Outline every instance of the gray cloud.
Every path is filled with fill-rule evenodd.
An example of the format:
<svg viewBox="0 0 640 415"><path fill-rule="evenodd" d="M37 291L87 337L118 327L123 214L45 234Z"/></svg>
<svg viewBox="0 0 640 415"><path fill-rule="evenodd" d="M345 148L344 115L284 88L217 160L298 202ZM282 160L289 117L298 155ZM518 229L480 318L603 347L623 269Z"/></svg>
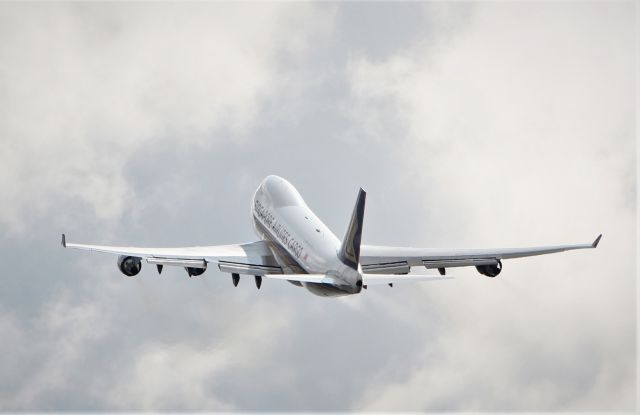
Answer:
<svg viewBox="0 0 640 415"><path fill-rule="evenodd" d="M0 408L7 410L395 410L536 411L633 410L635 403L635 194L633 20L632 3L456 4L153 4L6 4L0 5L0 136L3 140L0 212L0 257L5 265L0 284ZM599 250L506 262L503 274L493 281L468 270L456 271L457 279L446 283L373 289L353 298L325 300L288 284L265 283L259 293L247 278L234 290L228 276L209 270L203 278L188 279L182 270L165 270L160 278L150 266L136 279L121 278L113 258L62 250L55 242L64 229L73 240L162 246L243 242L255 239L248 222L248 199L260 180L271 172L288 178L322 219L340 236L344 231L358 186L368 190L365 243L421 246L489 246L588 241L602 230L605 235Z"/></svg>
<svg viewBox="0 0 640 415"><path fill-rule="evenodd" d="M128 184L130 178L123 175L131 154L140 150L144 154L156 147L189 148L189 152L203 151L214 143L243 138L252 128L262 101L273 94L284 80L277 60L280 55L304 53L313 34L325 30L311 19L312 6L259 5L249 10L241 5L208 5L177 6L76 4L68 5L25 5L9 4L3 6L2 25L8 33L2 47L2 61L11 63L2 67L3 107L9 110L3 113L4 135L11 144L3 153L2 162L7 172L2 183L4 194L0 218L9 230L20 230L28 214L44 214L55 199L63 197L89 204L99 218L108 219L120 217L136 196ZM25 195L38 192L40 197L34 202ZM322 22L323 11L314 14ZM65 190L62 195L52 190Z"/></svg>

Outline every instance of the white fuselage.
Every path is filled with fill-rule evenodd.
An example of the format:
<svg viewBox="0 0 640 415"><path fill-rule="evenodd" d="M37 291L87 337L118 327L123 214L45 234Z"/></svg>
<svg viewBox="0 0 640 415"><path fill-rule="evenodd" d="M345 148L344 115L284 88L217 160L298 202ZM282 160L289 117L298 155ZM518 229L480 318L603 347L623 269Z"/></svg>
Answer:
<svg viewBox="0 0 640 415"><path fill-rule="evenodd" d="M267 241L277 261L285 274L324 274L334 279L336 283L329 284L291 282L303 286L313 293L322 296L333 296L359 293L362 287L362 280L360 267L356 270L344 264L338 257L341 242L321 220L311 211L297 191L289 182L277 176L268 176L260 185L254 195L251 207L252 224L257 235L262 239Z"/></svg>

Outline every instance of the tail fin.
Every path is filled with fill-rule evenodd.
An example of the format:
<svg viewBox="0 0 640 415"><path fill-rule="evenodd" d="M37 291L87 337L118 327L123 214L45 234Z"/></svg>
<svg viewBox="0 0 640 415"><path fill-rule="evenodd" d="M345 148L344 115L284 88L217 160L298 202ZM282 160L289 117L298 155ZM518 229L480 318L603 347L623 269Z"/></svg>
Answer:
<svg viewBox="0 0 640 415"><path fill-rule="evenodd" d="M350 222L339 252L339 259L346 265L357 270L359 262L362 230L366 195L366 192L362 189L360 189Z"/></svg>

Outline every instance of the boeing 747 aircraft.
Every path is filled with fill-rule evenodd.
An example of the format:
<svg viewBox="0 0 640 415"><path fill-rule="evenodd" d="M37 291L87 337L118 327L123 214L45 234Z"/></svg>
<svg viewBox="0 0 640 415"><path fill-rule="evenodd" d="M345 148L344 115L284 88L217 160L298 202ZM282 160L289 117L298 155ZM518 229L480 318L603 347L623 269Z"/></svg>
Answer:
<svg viewBox="0 0 640 415"><path fill-rule="evenodd" d="M553 253L577 249L596 248L602 235L598 236L593 243L525 248L485 249L435 249L361 245L366 192L360 189L346 233L342 241L311 211L295 188L283 178L272 175L264 179L254 194L250 210L253 227L260 240L247 244L171 248L114 247L68 243L62 234L62 246L119 255L117 264L122 274L131 277L141 272L142 261L156 265L159 274L165 266L184 267L190 277L203 274L208 267L215 266L222 272L231 274L233 285L237 286L241 275L252 275L259 290L263 278L285 280L320 296L339 296L356 294L373 284L392 284L399 282L428 281L447 279L446 268L475 266L479 273L488 277L496 277L502 270L502 260ZM407 275L413 266L439 270L439 275Z"/></svg>

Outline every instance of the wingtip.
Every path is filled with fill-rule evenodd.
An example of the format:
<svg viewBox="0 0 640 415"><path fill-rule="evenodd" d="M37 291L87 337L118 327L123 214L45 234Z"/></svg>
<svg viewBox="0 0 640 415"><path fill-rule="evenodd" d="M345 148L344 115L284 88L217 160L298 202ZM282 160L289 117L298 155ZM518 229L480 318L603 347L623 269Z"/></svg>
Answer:
<svg viewBox="0 0 640 415"><path fill-rule="evenodd" d="M61 243L62 247L66 248L66 237L64 233L63 232L61 239Z"/></svg>
<svg viewBox="0 0 640 415"><path fill-rule="evenodd" d="M594 241L592 244L592 248L596 248L598 245L602 237L602 234L600 234Z"/></svg>

